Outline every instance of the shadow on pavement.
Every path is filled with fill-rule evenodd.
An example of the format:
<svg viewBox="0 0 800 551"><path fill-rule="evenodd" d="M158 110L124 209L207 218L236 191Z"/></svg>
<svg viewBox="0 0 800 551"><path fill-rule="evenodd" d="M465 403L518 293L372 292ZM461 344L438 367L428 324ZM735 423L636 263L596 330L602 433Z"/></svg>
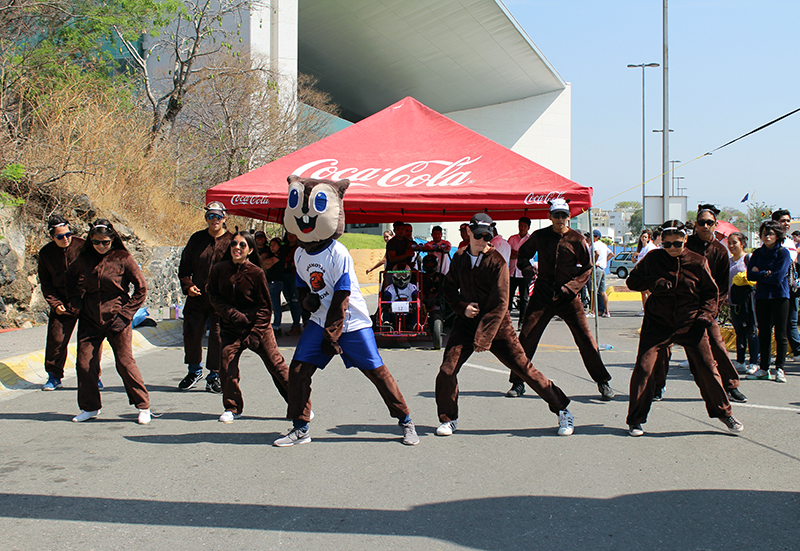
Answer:
<svg viewBox="0 0 800 551"><path fill-rule="evenodd" d="M280 532L345 534L371 536L423 537L450 542L467 548L487 550L535 549L539 551L585 549L599 550L642 549L654 550L703 549L749 550L756 549L796 549L800 494L792 492L721 490L680 490L624 495L608 499L542 496L514 496L453 501L420 505L407 510L336 508L209 502L180 502L152 500L0 493L0 516L8 518L221 529L267 530Z"/></svg>

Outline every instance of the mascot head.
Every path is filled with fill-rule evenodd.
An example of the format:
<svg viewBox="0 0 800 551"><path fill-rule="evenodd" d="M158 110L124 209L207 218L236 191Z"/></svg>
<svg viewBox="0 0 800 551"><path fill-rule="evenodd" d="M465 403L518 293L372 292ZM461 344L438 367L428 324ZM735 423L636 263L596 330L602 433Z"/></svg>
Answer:
<svg viewBox="0 0 800 551"><path fill-rule="evenodd" d="M293 175L288 177L289 189L287 207L285 211L284 225L288 232L295 234L302 247L311 252L321 250L343 233L345 221L343 202L343 197L351 181L346 179L335 182L325 179L302 178Z"/></svg>

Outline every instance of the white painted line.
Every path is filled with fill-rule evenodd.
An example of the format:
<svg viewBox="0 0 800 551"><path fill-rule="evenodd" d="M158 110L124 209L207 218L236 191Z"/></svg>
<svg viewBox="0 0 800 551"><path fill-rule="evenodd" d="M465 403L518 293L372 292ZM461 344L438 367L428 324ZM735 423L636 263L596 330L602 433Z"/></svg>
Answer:
<svg viewBox="0 0 800 551"><path fill-rule="evenodd" d="M775 406L770 406L760 405L745 403L735 403L735 402L731 404L734 405L738 408L739 407L747 407L761 409L775 410L782 411L786 411L800 413L800 408L796 408Z"/></svg>
<svg viewBox="0 0 800 551"><path fill-rule="evenodd" d="M491 372L499 373L503 374L507 374L511 371L507 369L503 370L487 367L469 363L468 363L463 364L463 365L474 368Z"/></svg>

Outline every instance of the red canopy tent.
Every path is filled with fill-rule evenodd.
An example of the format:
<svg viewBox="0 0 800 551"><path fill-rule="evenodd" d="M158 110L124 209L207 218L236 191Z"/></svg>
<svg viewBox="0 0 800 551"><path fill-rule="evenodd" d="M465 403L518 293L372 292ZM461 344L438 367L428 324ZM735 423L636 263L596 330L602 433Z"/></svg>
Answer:
<svg viewBox="0 0 800 551"><path fill-rule="evenodd" d="M732 233L741 231L735 226L728 222L723 220L719 220L716 227L715 232L719 239L726 238Z"/></svg>
<svg viewBox="0 0 800 551"><path fill-rule="evenodd" d="M582 186L547 169L428 108L411 97L407 98L347 128L248 173L209 189L206 194L207 201L221 201L231 214L282 223L288 188L286 178L290 175L337 180L346 178L352 181L344 200L347 223L390 222L399 219L409 222L447 221L466 221L477 211L484 211L495 219L544 218L548 211L548 200L555 198L569 199L573 217L591 207L592 188Z"/></svg>

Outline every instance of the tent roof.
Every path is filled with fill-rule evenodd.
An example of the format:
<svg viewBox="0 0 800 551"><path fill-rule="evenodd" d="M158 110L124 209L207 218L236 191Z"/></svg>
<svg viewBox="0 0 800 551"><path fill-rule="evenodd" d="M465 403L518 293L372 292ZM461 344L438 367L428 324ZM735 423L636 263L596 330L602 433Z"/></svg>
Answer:
<svg viewBox="0 0 800 551"><path fill-rule="evenodd" d="M282 223L288 188L286 178L290 175L337 180L346 178L352 181L344 200L347 223L390 222L399 219L409 222L452 221L467 221L475 212L484 211L495 219L545 218L549 208L547 201L556 197L569 198L573 217L591 207L591 190L553 172L426 107L412 98L408 97L360 122L248 173L209 189L206 195L207 201L220 201L234 214Z"/></svg>

